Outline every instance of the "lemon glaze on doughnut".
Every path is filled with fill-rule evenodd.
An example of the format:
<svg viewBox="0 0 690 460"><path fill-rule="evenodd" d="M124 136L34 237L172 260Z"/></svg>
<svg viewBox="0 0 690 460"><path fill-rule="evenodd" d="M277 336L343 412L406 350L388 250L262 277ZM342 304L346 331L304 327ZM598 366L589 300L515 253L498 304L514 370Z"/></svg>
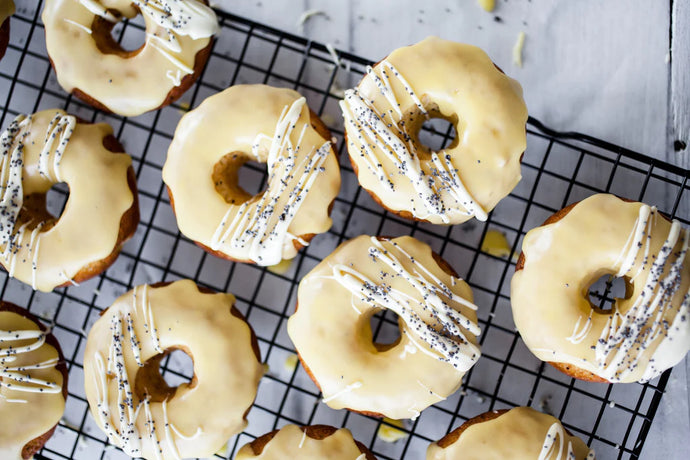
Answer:
<svg viewBox="0 0 690 460"><path fill-rule="evenodd" d="M643 382L651 380L681 360L690 348L690 265L686 261L689 239L688 233L677 221L669 222L654 208L642 203L624 201L612 195L598 194L579 202L559 221L531 230L523 240L524 266L514 274L511 284L511 301L515 322L526 344L540 360L571 364L611 382ZM628 298L616 300L611 311L602 312L591 305L587 295L590 284L606 273L626 279Z"/></svg>
<svg viewBox="0 0 690 460"><path fill-rule="evenodd" d="M157 108L164 104L171 90L178 86L186 75L194 74L195 56L209 44L212 36L219 30L215 14L212 9L197 0L47 0L42 15L45 26L47 50L53 64L60 85L68 92L78 89L113 112L126 116L135 116ZM100 20L115 24L121 19L111 11L117 11L124 17L133 18L141 11L146 25L146 43L132 57L124 57L114 53L103 54L93 36L94 23Z"/></svg>
<svg viewBox="0 0 690 460"><path fill-rule="evenodd" d="M426 460L501 460L505 459L518 460L595 460L595 454L580 438L568 434L558 419L528 407L517 407L494 417L494 413L488 413L485 421L471 419L458 437L453 443L444 447L439 446L445 439L430 445L427 451ZM479 415L476 419L483 418Z"/></svg>
<svg viewBox="0 0 690 460"><path fill-rule="evenodd" d="M103 145L104 139L113 133L108 124L83 124L61 110L54 109L16 118L0 136L0 159L2 166L0 181L0 262L10 275L42 291L47 291L71 281L84 267L108 257L118 248L121 218L134 205L134 198L128 182L128 170L131 166L131 159L127 154L110 152ZM70 196L58 221L28 208L40 207L41 198L53 185L63 181L70 187Z"/></svg>
<svg viewBox="0 0 690 460"><path fill-rule="evenodd" d="M235 260L268 266L296 257L297 248L309 244L303 236L326 232L332 224L328 211L340 187L339 167L330 140L326 139L312 126L315 122L304 98L292 90L261 85L236 85L208 98L197 108L186 114L178 124L163 170L163 179L168 187L180 230L184 235L205 247ZM268 171L266 190L252 197L237 186L237 170L248 160L266 163ZM234 184L226 188L229 197L219 193L212 177L215 166L231 153L228 168L234 168Z"/></svg>
<svg viewBox="0 0 690 460"><path fill-rule="evenodd" d="M301 280L298 291L298 308L288 321L288 332L306 368L323 393L325 403L336 410L343 408L382 415L393 419L416 418L423 409L442 400L457 390L464 374L480 357L476 337L480 332L469 286L463 281L448 274L435 259L429 246L410 237L401 237L386 241L363 235L341 245ZM373 343L369 320L375 312L386 308L399 315L400 339L392 345L379 348Z"/></svg>
<svg viewBox="0 0 690 460"><path fill-rule="evenodd" d="M361 185L387 208L395 212L409 213L414 218L437 224L457 224L474 217L486 221L487 214L520 180L520 158L526 147L525 125L527 116L520 85L497 69L485 53L476 47L430 37L417 44L396 50L368 71L356 89L346 91L341 106L345 120L349 154ZM439 116L453 122L457 133L455 142L444 151L434 152L419 142L417 133L426 119Z"/></svg>
<svg viewBox="0 0 690 460"><path fill-rule="evenodd" d="M50 331L41 331L38 325L28 318L12 311L5 310L4 305L0 305L0 458L8 460L21 460L23 447L31 441L49 431L58 423L64 412L65 402L63 395L63 374L57 368L59 357L57 350L45 341Z"/></svg>
<svg viewBox="0 0 690 460"><path fill-rule="evenodd" d="M250 325L230 312L235 300L231 294L201 292L192 280L182 280L162 287L142 285L120 297L94 325L88 336L84 361L85 388L91 411L98 425L107 435L111 442L133 457L177 459L192 457L210 457L222 447L231 436L241 431L246 425L245 414L254 400L263 368L254 352ZM146 382L138 383L146 369L145 363L171 349L183 349L193 359L195 379L177 387L173 394L162 400L150 400L151 396L142 392L147 391Z"/></svg>
<svg viewBox="0 0 690 460"><path fill-rule="evenodd" d="M345 428L338 429L323 439L315 439L308 435L306 429L293 425L286 425L279 430L263 448L260 454L256 454L250 444L243 446L233 460L247 460L251 459L272 460L282 460L286 458L298 458L302 460L320 460L324 459L335 460L364 460L368 457L361 452L349 430Z"/></svg>

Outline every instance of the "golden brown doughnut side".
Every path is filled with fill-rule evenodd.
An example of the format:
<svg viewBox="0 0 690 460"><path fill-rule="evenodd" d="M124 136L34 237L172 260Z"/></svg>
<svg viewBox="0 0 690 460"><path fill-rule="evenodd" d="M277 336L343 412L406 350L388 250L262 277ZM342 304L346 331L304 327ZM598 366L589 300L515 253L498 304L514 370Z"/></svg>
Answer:
<svg viewBox="0 0 690 460"><path fill-rule="evenodd" d="M104 258L86 265L76 273L72 280L68 281L57 287L67 287L73 283L71 282L80 283L100 274L111 266L117 258L121 250L123 244L133 236L139 223L140 217L137 188L136 177L133 167L131 165L127 171L127 177L128 185L133 197L132 205L121 217L117 241L113 248L112 252ZM103 146L112 153L125 153L123 146L112 134L103 138ZM79 123L85 123L85 122L79 119Z"/></svg>
<svg viewBox="0 0 690 460"><path fill-rule="evenodd" d="M7 47L9 43L10 27L10 18L8 17L0 26L0 60L4 57Z"/></svg>
<svg viewBox="0 0 690 460"><path fill-rule="evenodd" d="M309 107L310 115L310 124L324 140L331 140L331 132L313 110ZM200 242L194 240L194 243L208 253L215 256L229 261L250 264L256 264L251 260L243 260L234 258L220 251L214 250ZM318 234L314 233L300 235L291 242L297 252L306 246L301 244L299 240L309 243ZM176 216L174 201L174 197L170 187L166 186L172 210ZM335 197L329 205L327 212L330 217L335 201ZM332 146L331 151L338 157L338 150Z"/></svg>
<svg viewBox="0 0 690 460"><path fill-rule="evenodd" d="M508 409L503 409L501 410L496 410L483 413L468 420L436 442L437 445L443 448L446 448L456 442L464 431L473 425L489 421L495 419L508 412Z"/></svg>
<svg viewBox="0 0 690 460"><path fill-rule="evenodd" d="M63 398L67 400L68 394L68 369L60 346L57 340L50 332L46 337L45 343L51 346L57 351L59 360L56 369L61 373L63 378L62 391ZM28 442L23 448L21 454L23 459L30 459L39 451L52 436L57 426L57 424L50 429L50 430ZM47 332L47 328L41 323L39 319L27 310L9 302L0 301L0 312L4 311L14 313L26 318L36 324L42 332Z"/></svg>
<svg viewBox="0 0 690 460"><path fill-rule="evenodd" d="M432 251L432 256L443 271L452 276L457 278L458 275L451 265L436 252ZM296 350L296 353L302 366L307 374L321 392L321 386L310 369L300 355ZM367 416L379 418L384 418L385 416L380 413L368 411L360 411L347 408L347 410ZM377 236L378 241L387 241L393 238L383 236ZM296 301L295 312L299 309L299 303Z"/></svg>
<svg viewBox="0 0 690 460"><path fill-rule="evenodd" d="M570 364L559 362L547 362L552 366L561 372L573 378L596 383L612 383L596 375L591 372ZM558 211L544 221L541 227L558 222L566 216L580 201L578 201L567 206ZM516 263L515 272L522 270L527 259L522 251ZM618 197L621 201L630 203L635 201L629 199ZM666 215L659 214L665 219L670 221Z"/></svg>
<svg viewBox="0 0 690 460"><path fill-rule="evenodd" d="M326 425L312 425L308 426L303 426L299 428L310 438L316 440L322 440L330 436L338 430L337 428ZM280 430L275 430L257 438L249 444L255 456L261 455L265 446L275 437ZM367 460L377 460L374 456L361 442L354 440L360 452L365 455Z"/></svg>

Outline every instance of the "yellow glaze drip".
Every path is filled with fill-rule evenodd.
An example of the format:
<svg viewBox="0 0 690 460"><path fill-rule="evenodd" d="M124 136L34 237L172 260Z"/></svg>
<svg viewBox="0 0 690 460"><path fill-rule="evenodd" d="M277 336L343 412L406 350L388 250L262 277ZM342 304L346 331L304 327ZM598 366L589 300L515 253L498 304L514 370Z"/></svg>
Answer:
<svg viewBox="0 0 690 460"><path fill-rule="evenodd" d="M230 313L235 300L231 294L202 294L191 280L182 280L163 287L140 286L120 297L94 325L88 337L84 361L86 395L95 421L114 444L121 448L130 456L151 459L175 459L191 457L210 457L222 447L231 436L243 430L246 425L244 414L253 402L263 370L252 349L250 329L246 323ZM194 361L195 383L178 385L173 396L162 402L153 402L136 394L135 384L141 365L162 352L177 348L187 351Z"/></svg>
<svg viewBox="0 0 690 460"><path fill-rule="evenodd" d="M341 104L345 120L350 158L359 170L358 177L361 185L376 195L388 209L410 212L414 217L438 224L457 224L474 217L485 221L489 211L514 188L520 179L520 158L526 147L525 125L527 114L520 85L499 71L483 51L475 47L431 37L417 44L396 50L369 71L356 89L346 91L344 100ZM445 150L434 152L420 143L417 134L425 119L439 116L453 122L457 132L456 141Z"/></svg>
<svg viewBox="0 0 690 460"><path fill-rule="evenodd" d="M0 3L0 25L2 25L5 21L7 19L15 12L15 6L12 0L2 0Z"/></svg>
<svg viewBox="0 0 690 460"><path fill-rule="evenodd" d="M300 283L298 293L298 310L288 321L288 333L300 355L320 386L326 403L332 408L374 412L395 419L416 418L423 409L444 399L458 389L464 374L481 355L475 341L479 331L470 288L466 283L445 273L434 259L430 247L410 237L403 237L384 242L365 235L346 242L312 270ZM380 350L374 345L369 320L372 315L385 307L399 315L400 340ZM446 334L438 334L442 327Z"/></svg>
<svg viewBox="0 0 690 460"><path fill-rule="evenodd" d="M236 260L253 262L262 265L277 265L283 259L293 259L297 253L294 243L308 244L298 236L325 232L331 225L328 209L340 187L339 167L329 141L323 138L310 124L310 111L303 98L295 91L260 85L236 85L208 98L197 108L185 115L178 125L163 170L163 178L170 190L180 231L187 237ZM215 166L226 154L235 154L234 165L251 160L268 164L267 190L247 199L233 198L237 202L230 203L216 190L212 175Z"/></svg>
<svg viewBox="0 0 690 460"><path fill-rule="evenodd" d="M288 458L297 458L301 460L363 460L367 458L359 450L349 430L344 428L339 429L331 435L321 440L311 438L299 427L295 425L286 425L265 445L260 455L255 455L250 445L243 446L236 455L235 460L259 459L264 460L282 460Z"/></svg>
<svg viewBox="0 0 690 460"><path fill-rule="evenodd" d="M42 15L45 26L47 50L54 65L59 83L68 92L78 89L100 102L113 112L125 116L136 116L161 106L171 90L180 84L182 78L193 72L196 54L207 46L218 29L215 15L211 9L196 0L47 0ZM146 26L146 40L144 45L132 58L100 52L92 33L93 22L101 18L109 22L117 22L119 18L108 10L115 10L125 17L132 18L142 12ZM171 14L164 13L168 8Z"/></svg>
<svg viewBox="0 0 690 460"><path fill-rule="evenodd" d="M568 435L558 419L527 407L517 407L503 414L494 419L469 426L452 445L442 448L436 443L431 444L427 451L427 460L502 460L506 459L517 460L595 460L595 455L579 437Z"/></svg>
<svg viewBox="0 0 690 460"><path fill-rule="evenodd" d="M5 145L0 146L3 164L1 187L3 194L2 208L8 209L21 207L22 199L33 194L45 194L55 183L64 182L69 186L70 195L62 214L55 225L44 231L42 223L24 220L5 214L0 219L2 224L0 262L11 275L41 291L49 291L71 280L83 267L107 257L115 248L118 238L121 217L132 205L134 199L127 181L127 172L132 160L127 154L110 152L103 145L103 139L114 131L105 123L91 124L77 123L74 117L54 108L27 117L19 116L1 136ZM21 181L15 181L15 173L21 176Z"/></svg>
<svg viewBox="0 0 690 460"><path fill-rule="evenodd" d="M662 217L655 208L638 202L625 202L613 195L597 194L579 203L557 222L531 230L524 238L522 249L525 257L524 268L514 274L511 284L511 300L515 322L527 346L540 360L572 364L612 382L648 381L680 361L690 349L690 265L686 260L689 241L688 231ZM629 298L616 300L611 311L603 311L592 307L587 294L590 285L603 275L625 276Z"/></svg>
<svg viewBox="0 0 690 460"><path fill-rule="evenodd" d="M30 441L47 432L58 423L64 412L65 402L62 393L63 375L56 367L59 357L55 348L43 342L47 333L41 333L39 327L32 321L14 312L0 311L0 457L4 460L21 460L21 449ZM9 351L10 347L14 349L29 347L30 351L14 353ZM14 340L17 334L27 336L33 334L33 338Z"/></svg>

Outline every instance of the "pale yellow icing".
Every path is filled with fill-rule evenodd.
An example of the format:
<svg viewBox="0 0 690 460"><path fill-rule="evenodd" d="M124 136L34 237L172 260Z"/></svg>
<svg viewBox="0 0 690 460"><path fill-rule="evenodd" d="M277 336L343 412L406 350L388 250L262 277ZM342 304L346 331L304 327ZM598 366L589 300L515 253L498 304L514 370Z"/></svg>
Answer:
<svg viewBox="0 0 690 460"><path fill-rule="evenodd" d="M230 313L235 300L231 294L202 294L192 280L182 280L163 287L139 286L119 298L94 325L88 336L84 361L85 388L91 411L98 425L108 436L111 442L133 457L176 459L191 457L210 457L222 447L231 436L243 430L246 425L244 415L254 400L263 369L252 348L250 326ZM137 375L143 363L167 350L185 348L193 359L196 383L179 385L173 396L162 402L152 402L135 391Z"/></svg>
<svg viewBox="0 0 690 460"><path fill-rule="evenodd" d="M465 429L455 443L443 448L434 442L427 450L427 460L502 460L506 459L517 460L595 460L595 455L580 438L568 434L558 419L527 407L517 407L491 420L474 424Z"/></svg>
<svg viewBox="0 0 690 460"><path fill-rule="evenodd" d="M132 160L127 154L109 152L103 145L103 139L114 131L105 123L91 124L77 123L75 118L61 110L53 109L26 116L19 116L1 136L0 151L2 166L0 189L2 195L0 223L0 263L8 270L9 274L41 291L48 291L71 280L82 268L111 254L117 243L121 217L132 205L134 198L127 181L127 172ZM63 212L56 224L46 230L41 230L47 222L30 221L19 212L24 202L31 194L45 194L55 183L64 182L69 186L70 195Z"/></svg>
<svg viewBox="0 0 690 460"><path fill-rule="evenodd" d="M525 257L524 267L512 277L511 300L515 322L527 346L540 360L568 363L589 371L611 382L649 381L680 361L690 349L690 265L685 261L689 240L688 231L662 217L655 208L638 202L625 202L613 195L597 194L579 203L557 222L531 230L524 238L522 249ZM622 277L629 281L630 298L616 300L612 310L605 312L591 306L587 293L590 285L600 277L607 274Z"/></svg>
<svg viewBox="0 0 690 460"><path fill-rule="evenodd" d="M299 236L326 232L332 224L327 210L338 192L340 185L339 166L329 140L323 138L310 124L310 112L305 100L296 91L260 85L236 85L208 98L196 109L185 115L178 125L163 170L163 179L170 190L180 231L189 238L235 259L269 266L296 256L295 241L303 246L308 243ZM236 168L248 160L266 163L269 175L265 191L248 199L238 198L231 204L216 190L212 175L214 165L229 153L236 155L232 160Z"/></svg>
<svg viewBox="0 0 690 460"><path fill-rule="evenodd" d="M47 332L41 332L38 326L31 320L16 313L2 310L0 305L0 457L4 460L20 460L22 449L28 442L44 434L58 423L64 412L65 402L62 392L63 374L56 368L59 358L58 353L54 347L45 343Z"/></svg>
<svg viewBox="0 0 690 460"><path fill-rule="evenodd" d="M526 147L525 126L527 115L520 85L499 71L483 51L472 46L430 37L417 44L396 50L368 72L356 89L346 91L341 106L345 120L350 158L357 167L360 184L379 198L384 206L395 211L407 211L416 218L439 224L457 224L474 217L484 221L489 211L514 188L520 179L520 158ZM445 150L434 152L418 142L417 134L424 120L438 115L454 122L457 133L456 142Z"/></svg>
<svg viewBox="0 0 690 460"><path fill-rule="evenodd" d="M295 425L286 425L278 431L275 435L264 447L260 455L256 455L249 444L242 447L235 456L235 460L259 459L264 460L282 460L288 458L297 458L307 460L363 460L367 457L360 452L349 430L344 428L339 429L326 438L319 440L307 436L303 429Z"/></svg>
<svg viewBox="0 0 690 460"><path fill-rule="evenodd" d="M8 17L9 18L15 11L15 6L12 0L2 0L0 3L0 25L2 25Z"/></svg>
<svg viewBox="0 0 690 460"><path fill-rule="evenodd" d="M78 89L100 102L113 112L126 116L135 116L154 109L162 105L170 91L180 84L182 78L193 73L196 54L208 45L212 37L218 30L217 20L214 11L197 0L47 0L41 17L45 25L47 51L54 65L59 83L67 91ZM127 58L113 54L103 54L98 48L92 34L92 23L99 16L110 22L118 22L118 17L108 10L115 10L125 17L132 18L141 11L146 25L146 38L144 46L133 56Z"/></svg>
<svg viewBox="0 0 690 460"><path fill-rule="evenodd" d="M476 340L479 330L471 290L465 282L444 272L433 258L430 247L410 237L401 237L386 242L364 235L344 243L301 280L298 291L298 309L288 322L288 333L301 357L317 381L329 406L336 409L346 408L377 413L393 419L415 418L425 408L444 399L458 389L464 374L478 360L480 353ZM384 349L377 349L373 342L369 319L375 312L385 308L398 314L401 333L399 341Z"/></svg>

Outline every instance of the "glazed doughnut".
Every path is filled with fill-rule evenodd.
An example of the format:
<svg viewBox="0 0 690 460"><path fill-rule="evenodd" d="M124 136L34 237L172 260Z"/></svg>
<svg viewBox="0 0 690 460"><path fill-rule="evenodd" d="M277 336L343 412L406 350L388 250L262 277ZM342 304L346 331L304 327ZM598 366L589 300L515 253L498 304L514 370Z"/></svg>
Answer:
<svg viewBox="0 0 690 460"><path fill-rule="evenodd" d="M116 300L94 325L88 336L84 358L85 391L93 417L112 443L132 457L175 459L193 457L211 457L232 437L246 427L246 415L254 400L263 371L257 342L252 330L234 306L234 295L199 289L192 280L181 280L170 284L146 285L138 286ZM166 355L178 348L193 358L194 376L191 381L172 389L165 383L159 371L159 364Z"/></svg>
<svg viewBox="0 0 690 460"><path fill-rule="evenodd" d="M79 283L100 273L114 262L123 243L133 235L139 220L135 177L130 158L112 135L112 128L104 123L93 124L81 122L57 108L26 116L19 115L0 136L0 153L2 164L0 179L0 262L10 275L39 290L48 292L56 287ZM53 185L63 182L69 186L70 194L61 216L54 218L46 208L46 195Z"/></svg>
<svg viewBox="0 0 690 460"><path fill-rule="evenodd" d="M217 19L213 10L200 0L46 0L42 18L45 28L47 51L59 82L62 87L100 110L112 112L125 116L134 116L166 106L177 99L192 85L205 65L212 47L212 38L218 31ZM111 35L112 28L123 18L133 18L139 13L143 14L146 30L145 44L137 50L127 52Z"/></svg>
<svg viewBox="0 0 690 460"><path fill-rule="evenodd" d="M643 382L651 380L683 359L690 348L690 265L686 261L689 240L687 231L676 221L669 221L653 207L637 202L632 202L607 194L597 194L557 212L541 226L527 233L511 284L511 302L515 323L528 348L541 360L550 362L568 375L585 380L611 382ZM591 284L604 275L622 278L626 281L626 297L616 299L610 311L603 311L589 301L588 292Z"/></svg>
<svg viewBox="0 0 690 460"><path fill-rule="evenodd" d="M31 458L45 443L52 435L64 412L67 395L67 382L68 372L59 344L53 335L40 323L38 319L26 310L9 303L0 301L0 457L4 460L18 460Z"/></svg>
<svg viewBox="0 0 690 460"><path fill-rule="evenodd" d="M12 0L6 0L0 3L0 60L4 57L5 52L9 43L10 23L10 17L15 11L15 6Z"/></svg>
<svg viewBox="0 0 690 460"><path fill-rule="evenodd" d="M559 420L554 417L537 411L528 407L519 407L514 409L487 412L469 420L437 442L430 445L427 451L427 460L476 460L499 459L526 460L594 460L596 455L581 439L573 435L564 428Z"/></svg>
<svg viewBox="0 0 690 460"><path fill-rule="evenodd" d="M301 247L306 246L314 235L328 230L332 223L328 213L341 185L338 162L332 147L328 130L307 105L305 99L293 90L260 85L236 85L208 98L198 107L182 117L170 146L163 173L180 231L212 254L232 260L267 266L278 264L281 260L294 258ZM246 161L266 162L268 173L266 190L252 197L238 185L238 171Z"/></svg>
<svg viewBox="0 0 690 460"><path fill-rule="evenodd" d="M324 459L335 460L376 460L372 453L362 444L354 439L350 431L345 428L337 429L333 427L324 425L317 425L302 427L294 425L286 425L279 430L275 430L260 437L240 449L235 457L235 460L247 460L258 458L265 460L281 460L287 458L298 458L302 460L320 460Z"/></svg>
<svg viewBox="0 0 690 460"><path fill-rule="evenodd" d="M430 37L417 44L396 50L372 68L367 68L367 74L355 89L347 90L340 104L345 120L348 153L360 183L384 208L403 217L426 221L436 224L459 224L474 217L484 222L488 212L515 187L521 177L520 160L526 146L526 130L527 112L519 83L503 74L482 50L472 46ZM431 118L443 118L455 126L456 138L447 149L435 152L421 143L418 135L423 122Z"/></svg>
<svg viewBox="0 0 690 460"><path fill-rule="evenodd" d="M406 236L390 240L363 235L344 243L303 278L298 287L298 308L288 322L288 333L306 370L323 393L325 403L335 409L346 408L367 414L395 419L416 418L423 409L444 399L458 389L463 376L480 357L476 337L480 332L470 289L428 245ZM389 346L373 343L370 319L373 314L386 308L398 315L400 338Z"/></svg>

